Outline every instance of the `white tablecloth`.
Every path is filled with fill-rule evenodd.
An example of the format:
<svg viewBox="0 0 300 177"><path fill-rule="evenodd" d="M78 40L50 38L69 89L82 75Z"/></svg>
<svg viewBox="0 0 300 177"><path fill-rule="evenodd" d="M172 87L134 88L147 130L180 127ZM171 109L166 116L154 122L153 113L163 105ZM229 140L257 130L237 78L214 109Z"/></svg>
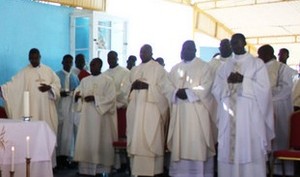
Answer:
<svg viewBox="0 0 300 177"><path fill-rule="evenodd" d="M30 138L29 147L31 162L31 177L53 177L52 168L52 161L51 163L52 154L54 150L56 142L56 137L53 131L49 127L46 122L42 121L37 121L25 122L16 120L6 119L0 119L0 167L2 170L2 177L9 177L9 172L11 169L12 154L11 147L14 146L15 148L15 156L14 160L15 168L15 177L24 177L26 173L25 169L26 145L26 137L29 136Z"/></svg>

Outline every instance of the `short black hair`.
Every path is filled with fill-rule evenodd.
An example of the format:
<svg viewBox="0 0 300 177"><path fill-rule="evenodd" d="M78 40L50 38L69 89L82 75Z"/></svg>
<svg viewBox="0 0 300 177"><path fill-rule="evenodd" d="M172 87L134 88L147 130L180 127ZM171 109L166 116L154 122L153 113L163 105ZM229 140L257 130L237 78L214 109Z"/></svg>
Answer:
<svg viewBox="0 0 300 177"><path fill-rule="evenodd" d="M73 61L73 56L69 54L65 54L67 55L64 55L62 62L66 61L68 59L72 59Z"/></svg>
<svg viewBox="0 0 300 177"><path fill-rule="evenodd" d="M92 62L99 62L100 66L100 68L102 68L103 62L99 57L92 59L91 63Z"/></svg>
<svg viewBox="0 0 300 177"><path fill-rule="evenodd" d="M232 35L231 39L236 38L238 38L244 41L245 43L246 41L246 40L245 36L241 33L236 33Z"/></svg>
<svg viewBox="0 0 300 177"><path fill-rule="evenodd" d="M40 51L36 48L32 48L31 50L30 48L29 55L30 58L30 55L35 54L36 54L40 55Z"/></svg>
<svg viewBox="0 0 300 177"><path fill-rule="evenodd" d="M128 58L128 60L136 61L137 59L137 57L133 55L130 55Z"/></svg>

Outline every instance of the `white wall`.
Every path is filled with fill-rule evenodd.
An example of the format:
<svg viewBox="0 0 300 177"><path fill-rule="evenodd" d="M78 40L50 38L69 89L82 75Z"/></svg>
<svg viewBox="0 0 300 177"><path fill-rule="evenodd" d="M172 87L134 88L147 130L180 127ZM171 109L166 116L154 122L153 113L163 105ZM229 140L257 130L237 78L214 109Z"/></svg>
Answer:
<svg viewBox="0 0 300 177"><path fill-rule="evenodd" d="M161 57L165 58L166 68L168 70L176 63L180 62L180 52L182 44L185 40L192 39L193 35L193 9L189 6L184 6L180 4L159 0L107 0L107 13L114 16L118 16L128 20L128 55L137 55L139 63L139 50L143 44L150 44L153 48L153 58Z"/></svg>

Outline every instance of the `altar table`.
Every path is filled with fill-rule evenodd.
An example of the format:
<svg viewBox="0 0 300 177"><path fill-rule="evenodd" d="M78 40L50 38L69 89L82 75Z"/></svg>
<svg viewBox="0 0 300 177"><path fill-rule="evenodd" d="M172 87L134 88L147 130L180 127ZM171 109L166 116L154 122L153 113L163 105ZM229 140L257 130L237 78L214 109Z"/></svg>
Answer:
<svg viewBox="0 0 300 177"><path fill-rule="evenodd" d="M11 148L13 145L15 149L14 154L14 177L25 177L26 171L26 165L25 160L27 152L27 146L26 137L29 136L30 137L29 144L29 155L31 159L30 172L31 173L30 177L53 177L52 164L52 156L56 143L56 135L44 121L35 121L25 122L21 120L4 119L0 119L0 167L2 171L2 177L9 177L9 172L11 169L12 156L12 152Z"/></svg>

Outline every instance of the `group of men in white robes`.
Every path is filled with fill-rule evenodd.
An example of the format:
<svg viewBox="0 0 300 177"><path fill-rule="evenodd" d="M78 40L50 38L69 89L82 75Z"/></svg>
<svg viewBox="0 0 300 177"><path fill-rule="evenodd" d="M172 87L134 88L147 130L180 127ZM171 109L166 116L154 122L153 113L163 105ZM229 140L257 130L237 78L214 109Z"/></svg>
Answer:
<svg viewBox="0 0 300 177"><path fill-rule="evenodd" d="M118 56L116 51L110 51L107 55L107 61L110 67L110 68L101 75L102 60L98 58L92 60L90 64L91 72L92 76L84 76L87 78L81 78L81 74L84 69L83 57L79 54L76 57L76 69L81 71L77 75L79 79L82 79L79 87L72 87L72 95L75 95L75 105L72 106L73 103L68 104L73 110L69 112L69 117L65 116L65 120L75 119L74 117L80 116L80 121L76 140L74 160L79 162L79 174L86 175L107 174L111 172L111 169L115 162L114 149L113 151L112 143L117 140L118 134L117 125L121 120L126 123L126 117L124 117L126 113L127 100L128 96L127 92L129 85L129 70L118 65ZM67 110L63 108L63 105L59 105L58 110L62 109L66 112ZM60 143L72 147L66 141ZM69 135L70 140L75 137L70 134ZM67 131L69 127L62 127L66 129L61 131ZM70 72L68 67L68 74L73 76ZM61 82L66 82L62 77Z"/></svg>
<svg viewBox="0 0 300 177"><path fill-rule="evenodd" d="M86 77L79 82L76 76L71 74L72 56L67 55L62 59L63 70L56 74L50 69L40 63L40 55L38 49L32 49L29 53L29 59L31 64L19 73L8 83L1 86L1 93L6 102L9 116L13 118L20 118L23 114L23 102L19 100L23 91L30 91L31 115L33 119L44 119L54 131L59 127L58 144L59 155L74 156L73 160L79 162L79 174L94 175L101 173L110 173L112 167L115 163L115 152L112 144L118 137L117 123L119 119L126 120L127 130L126 129L127 148L132 174L138 176L160 176L163 172L164 156L167 149L171 152L170 175L176 177L214 177L214 170L213 157L216 153L215 146L218 142L218 177L261 177L266 175L266 158L271 149L286 148L288 117L292 110L291 92L293 85L291 78L286 65L282 64L274 60L274 50L268 46L263 46L258 53L261 60L251 55L245 50L246 40L243 34L237 33L232 36L231 40L225 39L220 42L220 55L208 63L196 57L196 46L194 41L188 40L183 43L180 55L181 61L173 67L169 73L157 62L153 58L152 46L146 44L141 47L140 52L141 64L134 67L130 71L118 65L117 53L113 51L108 53L107 58L110 68L101 74L102 60L97 57L90 62L91 75ZM71 127L75 111L80 112L80 121L74 150L70 144L74 143L74 139L64 139L65 135L74 133ZM59 99L58 105L56 114L55 100ZM275 143L273 148L271 142L275 137ZM168 122L168 129L164 128Z"/></svg>
<svg viewBox="0 0 300 177"><path fill-rule="evenodd" d="M296 74L293 69L289 68L283 61L287 61L282 59L284 50L282 48L279 53L279 61L276 60L273 47L267 44L262 46L258 50L258 57L263 60L267 68L270 82L271 86L273 107L274 108L275 130L275 138L273 144L272 150L288 149L289 145L289 129L290 119L289 121L290 116L293 111L292 94L293 84L294 86L293 79ZM286 175L293 175L294 173L293 162L286 162ZM282 174L280 165L277 165L274 170L274 174Z"/></svg>
<svg viewBox="0 0 300 177"><path fill-rule="evenodd" d="M99 79L95 79L101 74L101 70L95 72L95 68L92 72L93 77L88 77L84 68L85 63L83 54L78 54L75 61L76 67L73 71L75 71L78 78L84 82L72 93L76 92L78 97L84 96L83 93L87 92L92 95L86 96L87 100L83 99L77 100L76 102L75 108L78 113L68 112L68 116L63 117L65 121L72 120L76 117L80 116L81 118L78 135L75 151L74 161L79 161L79 174L86 175L92 175L109 173L112 165L113 165L114 155L113 153L112 142L116 140L116 124L125 122L126 127L126 110L128 94L126 92L129 86L129 70L118 65L117 53L114 51L110 51L107 55L107 61L110 67L104 74L101 78L112 78L114 85L114 89L110 84L110 88L106 88L94 87L99 84L103 84L104 82L94 84L94 82L98 82ZM86 102L90 102L95 104L93 109L101 110L106 106L108 106L107 111L103 113L99 111L92 114L88 109L83 109L82 105ZM62 111L66 112L69 111L62 107L72 107L72 103L68 104L64 102L66 105L59 105L58 112L59 116ZM101 89L102 94L98 94L96 90L91 93L91 89ZM70 128L64 126L61 132L69 130L72 126L70 123ZM65 141L60 143L70 147L73 147ZM91 68L96 64L98 69L98 62L92 62ZM68 138L71 140L74 136L70 133ZM91 142L98 137L99 141L92 143ZM62 85L66 80L62 77L61 79ZM118 113L118 122L116 122L116 113ZM102 126L97 126L99 120ZM105 100L105 96L112 98ZM70 72L66 72L71 76L73 76ZM89 144L89 148L84 147L88 144ZM65 85L63 87L62 92L64 92ZM88 78L86 79L81 78L83 76ZM92 154L99 154L93 157ZM102 95L99 99L97 95ZM103 103L99 102L99 101L106 101ZM86 117L95 117L92 119ZM117 110L113 111L116 106ZM115 98L111 96L115 94ZM89 132L85 130L89 128ZM93 97L95 97L91 100L88 100ZM101 69L102 61L101 62L100 69ZM93 99L98 98L97 101ZM109 130L104 129L103 126ZM58 135L59 137L64 135ZM74 90L72 86L72 91Z"/></svg>
<svg viewBox="0 0 300 177"><path fill-rule="evenodd" d="M130 76L131 89L129 96L129 104L127 110L127 130L128 153L131 158L132 174L139 176L157 176L163 172L162 165L165 137L165 133L163 127L168 117L165 117L168 105L170 112L170 121L167 139L167 148L171 152L170 175L175 177L188 176L206 177L214 175L212 158L215 154L215 145L218 140L218 175L222 177L235 177L266 176L266 158L271 149L271 141L274 137L274 124L272 98L268 72L262 61L247 53L245 49L246 43L245 37L241 34L235 34L230 41L222 40L222 49L227 50L221 56L228 59L215 64L212 62L208 64L195 56L196 50L195 44L192 40L184 42L181 53L181 62L174 66L168 75L160 66L153 62L151 46L145 45L140 49L141 64L132 69ZM216 126L219 133L216 139ZM231 55L230 45L234 54ZM215 66L213 70L211 66Z"/></svg>
<svg viewBox="0 0 300 177"><path fill-rule="evenodd" d="M40 63L41 56L38 49L34 48L29 51L29 58L30 64L16 75L11 81L1 86L1 95L5 100L7 112L10 118L17 119L21 119L24 115L23 91L29 91L29 96L30 116L32 120L45 120L58 137L58 147L57 149L58 155L72 156L74 152L74 136L70 136L73 132L72 124L74 123L73 116L74 111L81 111L81 119L75 149L74 161L79 161L79 173L90 175L95 175L99 173L110 172L111 167L114 163L114 150L112 146L112 142L117 139L116 94L114 82L109 76L101 74L102 61L98 58L93 60L90 64L92 75L83 79L79 85L77 76L71 74L72 56L68 55L64 56L62 63L64 68L56 73L46 66ZM56 167L56 154L54 151L52 160L53 162L52 167ZM73 104L75 98L77 104Z"/></svg>

